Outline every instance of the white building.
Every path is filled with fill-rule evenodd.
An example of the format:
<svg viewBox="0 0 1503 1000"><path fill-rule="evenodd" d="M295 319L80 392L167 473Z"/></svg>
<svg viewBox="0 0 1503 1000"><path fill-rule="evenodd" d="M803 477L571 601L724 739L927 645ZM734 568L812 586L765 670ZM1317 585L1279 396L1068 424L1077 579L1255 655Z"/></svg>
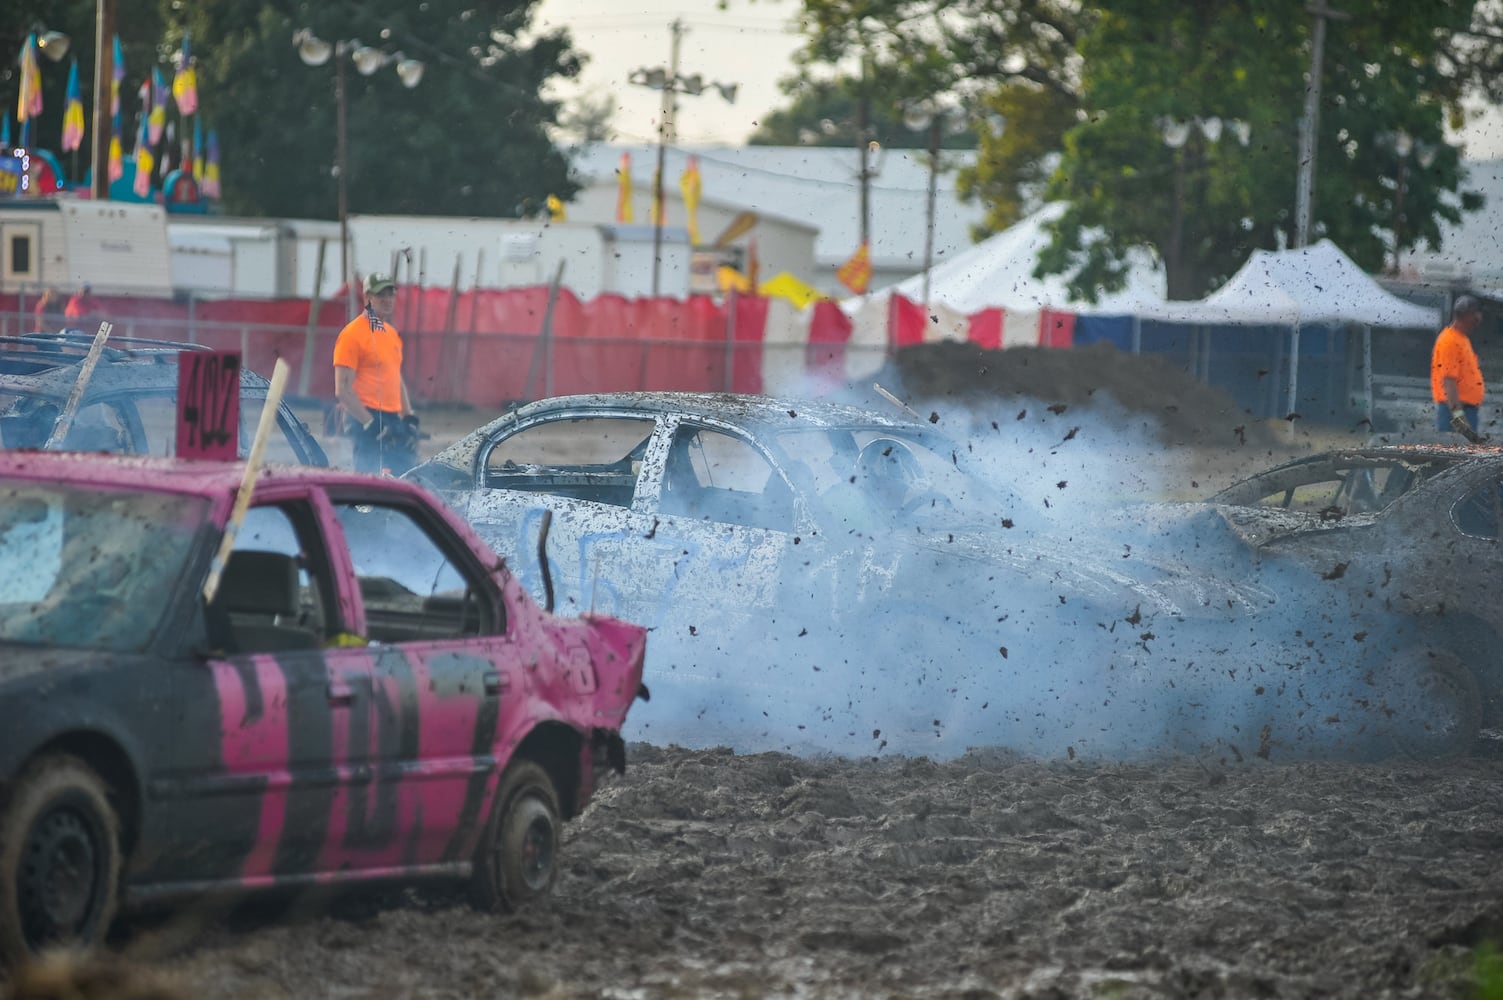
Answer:
<svg viewBox="0 0 1503 1000"><path fill-rule="evenodd" d="M595 143L571 150L581 190L565 208L564 221L368 215L349 216L350 266L355 273L395 270L400 280L435 287L510 287L548 284L562 265L562 284L585 300L603 293L682 296L715 290L715 267L724 262L746 273L755 259L760 281L785 271L836 298L850 295L835 273L857 248L861 234L859 158L855 149L819 147L667 147L663 150L665 222L660 231L651 220L658 147ZM338 223L308 220L235 219L185 215L168 217L174 288L198 296L307 297L332 295L340 272ZM928 219L928 154L913 150L890 150L871 157L868 196L873 290L922 272ZM979 205L961 203L954 194L953 167L975 155L945 151L936 184L932 260L936 265L972 245L971 230L985 214ZM680 181L691 155L698 157L702 194L696 210L698 246L691 245ZM618 222L619 168L623 152L630 155L632 222ZM715 246L729 226L750 216L751 225Z"/></svg>
<svg viewBox="0 0 1503 1000"><path fill-rule="evenodd" d="M680 181L691 155L698 160L703 195L698 212L701 241L708 243L741 210L757 213L757 227L734 241L743 248L755 237L763 280L784 270L837 298L851 294L836 278L836 269L854 253L861 239L860 155L855 148L746 146L742 147L665 147L663 189L667 223L681 226L685 217ZM926 150L884 149L868 159L868 194L873 288L883 287L923 271L928 216L929 167ZM638 222L647 222L657 168L658 146L591 143L573 149L574 168L584 187L567 209L570 221L605 222L615 220L619 186L617 172L623 152L629 154L634 215ZM975 152L944 150L936 183L932 261L937 264L974 243L971 231L985 216L984 205L961 202L955 193L954 168L974 161ZM803 257L793 231L814 231L812 258Z"/></svg>

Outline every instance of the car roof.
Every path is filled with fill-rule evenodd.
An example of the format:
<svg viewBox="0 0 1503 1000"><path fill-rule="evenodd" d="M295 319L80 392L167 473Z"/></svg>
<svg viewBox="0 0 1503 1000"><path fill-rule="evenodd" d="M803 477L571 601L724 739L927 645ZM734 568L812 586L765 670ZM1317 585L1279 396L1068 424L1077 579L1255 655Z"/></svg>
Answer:
<svg viewBox="0 0 1503 1000"><path fill-rule="evenodd" d="M1428 443L1411 444L1373 445L1349 448L1333 449L1299 457L1258 471L1248 478L1253 478L1274 471L1307 465L1369 461L1422 461L1449 460L1457 462L1503 457L1503 447L1484 445Z"/></svg>
<svg viewBox="0 0 1503 1000"><path fill-rule="evenodd" d="M653 413L666 411L748 425L787 425L791 417L820 426L878 423L897 427L917 424L911 416L895 416L831 401L749 394L657 390L653 391L601 393L551 397L527 404L500 419L524 419L534 413L560 409L627 409Z"/></svg>
<svg viewBox="0 0 1503 1000"><path fill-rule="evenodd" d="M1213 493L1207 499L1214 502L1236 494L1249 484L1293 470L1326 466L1377 464L1399 462L1418 465L1439 463L1451 468L1475 462L1503 459L1503 447L1488 445L1420 443L1414 444L1375 445L1322 451L1263 468Z"/></svg>
<svg viewBox="0 0 1503 1000"><path fill-rule="evenodd" d="M93 338L74 329L52 334L32 334L0 337L0 389L9 389L30 395L55 399L65 398L71 391ZM178 356L183 351L209 351L205 345L138 338L109 338L90 381L86 396L95 397L119 391L175 391L178 383ZM242 366L240 382L241 389L260 396L269 385L266 379Z"/></svg>
<svg viewBox="0 0 1503 1000"><path fill-rule="evenodd" d="M238 489L244 475L244 462L196 460L149 456L31 450L0 450L0 477L15 477L104 486L116 485L208 497L222 497ZM273 484L314 484L332 488L347 487L363 491L426 496L420 488L403 481L324 467L276 464L263 466L257 481L258 489Z"/></svg>
<svg viewBox="0 0 1503 1000"><path fill-rule="evenodd" d="M867 426L927 430L929 426L899 412L896 416L831 401L735 393L656 390L553 396L527 403L490 421L439 452L427 461L458 468L470 466L486 440L509 425L557 411L633 412L648 415L675 413L755 429L787 429L796 421L796 427L813 429Z"/></svg>

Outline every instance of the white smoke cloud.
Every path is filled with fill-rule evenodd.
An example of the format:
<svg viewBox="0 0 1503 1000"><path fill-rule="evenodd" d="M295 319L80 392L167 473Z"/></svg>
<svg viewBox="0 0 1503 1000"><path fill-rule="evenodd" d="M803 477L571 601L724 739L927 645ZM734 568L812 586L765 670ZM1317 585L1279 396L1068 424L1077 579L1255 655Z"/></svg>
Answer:
<svg viewBox="0 0 1503 1000"><path fill-rule="evenodd" d="M1013 497L990 530L967 534L936 528L926 538L892 538L888 553L918 541L931 545L903 558L898 578L881 600L844 602L834 622L796 566L785 578L780 605L722 619L699 612L669 615L649 640L648 677L654 701L633 708L627 738L659 743L850 755L905 753L949 758L976 746L997 746L1032 755L1134 759L1167 751L1284 759L1383 753L1392 730L1421 713L1411 687L1385 674L1397 651L1416 639L1413 622L1367 620L1339 586L1296 566L1255 561L1212 511L1152 502L1186 493L1187 464L1161 461L1163 447L1150 420L1101 398L1089 408L1061 408L1034 401L969 412L941 402L909 404L966 452L955 459L978 470ZM1248 474L1266 464L1254 451Z"/></svg>

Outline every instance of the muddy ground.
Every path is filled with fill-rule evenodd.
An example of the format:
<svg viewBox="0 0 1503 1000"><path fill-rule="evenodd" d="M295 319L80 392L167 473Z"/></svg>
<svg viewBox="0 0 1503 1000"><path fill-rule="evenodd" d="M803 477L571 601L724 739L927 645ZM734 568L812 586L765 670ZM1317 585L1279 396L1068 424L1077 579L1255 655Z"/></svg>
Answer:
<svg viewBox="0 0 1503 1000"><path fill-rule="evenodd" d="M200 998L769 997L1139 998L1469 997L1477 946L1503 932L1503 759L1491 753L1443 767L1407 763L1278 765L1207 758L1126 765L979 755L941 764L921 758L856 761L638 747L630 766L569 829L563 875L548 905L507 918L477 914L453 896L408 892L344 902L331 911L314 903L212 923L162 966Z"/></svg>
<svg viewBox="0 0 1503 1000"><path fill-rule="evenodd" d="M1469 759L1444 764L1307 762L1294 764L1217 753L1128 763L976 752L956 760L801 758L631 745L628 774L611 782L567 833L562 877L548 904L512 917L477 914L452 892L395 890L336 901L303 897L225 915L194 912L124 923L121 944L197 998L241 998L706 997L1186 998L1472 997L1476 955L1503 939L1503 749L1488 741ZM1199 480L1244 473L1299 446L1283 428L1253 428L1201 385L1107 355L1089 355L1087 382L1053 389L1047 401L1083 405L1079 385L1139 385L1138 411L1163 411L1165 396L1178 400L1161 459Z"/></svg>

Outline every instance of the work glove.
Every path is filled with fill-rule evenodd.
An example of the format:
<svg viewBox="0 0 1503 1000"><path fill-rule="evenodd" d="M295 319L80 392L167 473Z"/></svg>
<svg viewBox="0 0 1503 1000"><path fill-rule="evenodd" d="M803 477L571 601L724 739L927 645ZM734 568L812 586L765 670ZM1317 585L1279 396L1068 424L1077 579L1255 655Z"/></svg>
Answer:
<svg viewBox="0 0 1503 1000"><path fill-rule="evenodd" d="M374 414L371 422L363 428L362 432L378 444L388 447L395 446L405 439L406 427L397 420Z"/></svg>
<svg viewBox="0 0 1503 1000"><path fill-rule="evenodd" d="M419 417L415 414L410 414L402 418L403 423L408 433L411 442L415 445L417 441L421 439L420 422Z"/></svg>
<svg viewBox="0 0 1503 1000"><path fill-rule="evenodd" d="M1450 425L1452 429L1467 436L1471 433L1471 428L1463 411L1459 410L1453 410L1450 419Z"/></svg>

